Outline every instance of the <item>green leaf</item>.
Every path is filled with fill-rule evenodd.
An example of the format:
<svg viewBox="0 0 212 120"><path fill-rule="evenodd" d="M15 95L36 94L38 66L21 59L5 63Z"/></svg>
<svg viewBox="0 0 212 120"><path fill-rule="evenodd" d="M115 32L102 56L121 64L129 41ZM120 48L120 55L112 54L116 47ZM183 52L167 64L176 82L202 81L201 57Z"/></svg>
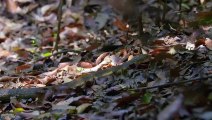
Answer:
<svg viewBox="0 0 212 120"><path fill-rule="evenodd" d="M55 113L51 115L53 116L55 120L59 120L59 119L62 115L63 114Z"/></svg>
<svg viewBox="0 0 212 120"><path fill-rule="evenodd" d="M143 97L142 98L142 102L145 104L149 104L151 102L152 98L152 94L150 93L145 93Z"/></svg>
<svg viewBox="0 0 212 120"><path fill-rule="evenodd" d="M14 113L20 113L24 111L26 111L22 108L15 108L14 111Z"/></svg>
<svg viewBox="0 0 212 120"><path fill-rule="evenodd" d="M53 38L56 39L57 37L57 32L53 33Z"/></svg>
<svg viewBox="0 0 212 120"><path fill-rule="evenodd" d="M44 57L48 57L52 55L52 53L50 52L45 52L47 53L42 53L43 58Z"/></svg>
<svg viewBox="0 0 212 120"><path fill-rule="evenodd" d="M32 39L31 42L32 45L35 46L37 45L37 41L34 39Z"/></svg>
<svg viewBox="0 0 212 120"><path fill-rule="evenodd" d="M77 112L76 108L72 107L74 108L70 108L68 111L69 114L76 114Z"/></svg>
<svg viewBox="0 0 212 120"><path fill-rule="evenodd" d="M199 20L199 24L202 25L211 25L212 23L212 19L210 18L206 18Z"/></svg>
<svg viewBox="0 0 212 120"><path fill-rule="evenodd" d="M181 4L183 8L187 9L191 9L190 8L188 5L188 4L183 3Z"/></svg>
<svg viewBox="0 0 212 120"><path fill-rule="evenodd" d="M76 70L79 72L83 71L85 69L81 67L76 67Z"/></svg>

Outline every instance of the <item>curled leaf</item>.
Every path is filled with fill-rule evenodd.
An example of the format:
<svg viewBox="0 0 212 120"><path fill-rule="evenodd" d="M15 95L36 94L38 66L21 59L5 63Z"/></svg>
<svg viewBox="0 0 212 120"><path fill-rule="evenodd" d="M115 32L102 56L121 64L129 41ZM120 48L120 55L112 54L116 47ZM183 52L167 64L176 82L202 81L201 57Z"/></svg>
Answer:
<svg viewBox="0 0 212 120"><path fill-rule="evenodd" d="M87 103L85 103L81 105L76 108L77 110L78 115L79 114L84 112L90 105L91 107L91 104Z"/></svg>

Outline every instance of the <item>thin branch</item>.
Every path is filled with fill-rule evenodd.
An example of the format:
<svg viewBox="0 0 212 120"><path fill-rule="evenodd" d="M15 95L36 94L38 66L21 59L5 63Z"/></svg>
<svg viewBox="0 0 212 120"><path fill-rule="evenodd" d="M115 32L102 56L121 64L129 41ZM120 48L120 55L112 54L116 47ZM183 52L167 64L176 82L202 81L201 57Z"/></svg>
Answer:
<svg viewBox="0 0 212 120"><path fill-rule="evenodd" d="M60 2L58 8L57 18L58 20L57 33L56 39L54 45L54 50L57 51L58 49L58 44L60 40L60 35L59 37L61 25L62 13L63 0L60 0Z"/></svg>
<svg viewBox="0 0 212 120"><path fill-rule="evenodd" d="M137 91L141 91L150 89L159 88L164 88L173 86L177 86L178 85L187 83L196 81L205 80L209 78L212 78L212 75L211 75L204 77L200 77L188 80L185 80L176 82L168 83L160 85L153 86L147 87L138 88L134 89L130 89L130 90Z"/></svg>

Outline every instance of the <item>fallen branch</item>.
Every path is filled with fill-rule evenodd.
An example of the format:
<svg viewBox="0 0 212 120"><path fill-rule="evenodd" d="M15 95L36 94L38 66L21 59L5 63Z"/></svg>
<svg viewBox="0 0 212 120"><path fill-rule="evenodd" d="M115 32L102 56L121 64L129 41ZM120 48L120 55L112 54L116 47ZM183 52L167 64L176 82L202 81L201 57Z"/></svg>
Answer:
<svg viewBox="0 0 212 120"><path fill-rule="evenodd" d="M130 90L137 91L141 91L150 89L159 88L164 88L178 85L187 83L192 82L203 80L205 80L211 78L212 78L212 75L211 75L204 77L200 77L192 79L180 81L177 82L167 83L160 85L153 86L147 87L138 88L134 89L130 89Z"/></svg>
<svg viewBox="0 0 212 120"><path fill-rule="evenodd" d="M3 102L8 102L10 99L10 97L15 97L19 99L35 98L38 97L39 94L44 94L49 90L53 90L53 91L58 89L62 87L66 87L70 89L73 89L77 87L85 85L85 84L87 81L91 81L91 82L96 78L104 77L110 75L119 70L128 68L131 65L138 62L143 61L144 61L149 58L148 55L140 55L135 57L131 60L122 64L123 65L113 67L108 69L98 71L82 77L67 83L59 85L54 86L50 86L39 88L27 88L9 89L4 89L0 90L0 101Z"/></svg>

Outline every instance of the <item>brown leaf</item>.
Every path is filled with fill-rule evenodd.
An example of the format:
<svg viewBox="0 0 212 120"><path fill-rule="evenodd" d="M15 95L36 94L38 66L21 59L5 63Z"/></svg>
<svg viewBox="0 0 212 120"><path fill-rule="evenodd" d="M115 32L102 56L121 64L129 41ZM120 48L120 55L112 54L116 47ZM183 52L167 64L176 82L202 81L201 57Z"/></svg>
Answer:
<svg viewBox="0 0 212 120"><path fill-rule="evenodd" d="M154 40L153 43L153 45L158 46L164 45L164 40Z"/></svg>
<svg viewBox="0 0 212 120"><path fill-rule="evenodd" d="M1 76L3 77L0 77L0 82L6 82L13 81L15 79L19 79L16 77L5 76Z"/></svg>
<svg viewBox="0 0 212 120"><path fill-rule="evenodd" d="M113 22L113 25L119 28L120 30L125 31L129 31L129 27L126 26L128 25L124 23L124 22L117 18L115 22Z"/></svg>
<svg viewBox="0 0 212 120"><path fill-rule="evenodd" d="M170 49L164 47L162 48L157 48L150 52L151 55L155 56L165 53L163 52L168 52L169 50Z"/></svg>
<svg viewBox="0 0 212 120"><path fill-rule="evenodd" d="M18 49L20 50L15 51L19 56L26 59L30 57L31 54L32 53L23 49Z"/></svg>
<svg viewBox="0 0 212 120"><path fill-rule="evenodd" d="M7 10L11 13L16 13L17 12L19 7L18 7L17 3L13 0L6 0L6 2Z"/></svg>
<svg viewBox="0 0 212 120"><path fill-rule="evenodd" d="M38 80L43 84L47 85L50 84L56 80L56 78L55 77L51 77L47 76L41 79Z"/></svg>
<svg viewBox="0 0 212 120"><path fill-rule="evenodd" d="M209 12L201 12L197 13L197 19L208 19L212 17L212 12L211 11Z"/></svg>
<svg viewBox="0 0 212 120"><path fill-rule="evenodd" d="M119 99L118 98L117 103L116 107L121 107L126 105L132 102L137 99L142 95L139 94L133 94Z"/></svg>
<svg viewBox="0 0 212 120"><path fill-rule="evenodd" d="M88 48L87 46L86 51L91 51L99 47L101 45L99 43L95 42L96 43L92 43Z"/></svg>
<svg viewBox="0 0 212 120"><path fill-rule="evenodd" d="M200 39L195 42L195 46L196 48L200 46L201 45L205 45L205 39Z"/></svg>
<svg viewBox="0 0 212 120"><path fill-rule="evenodd" d="M32 66L28 64L24 64L16 67L16 71L17 73L29 70L33 67Z"/></svg>
<svg viewBox="0 0 212 120"><path fill-rule="evenodd" d="M205 43L205 44L208 49L212 50L212 40L208 38L206 38Z"/></svg>
<svg viewBox="0 0 212 120"><path fill-rule="evenodd" d="M12 52L10 52L6 50L2 50L4 49L0 48L0 58L7 57L12 54L10 53Z"/></svg>
<svg viewBox="0 0 212 120"><path fill-rule="evenodd" d="M97 57L95 64L96 62L96 66L97 65L102 62L102 60L110 53L107 52L102 53L98 58Z"/></svg>
<svg viewBox="0 0 212 120"><path fill-rule="evenodd" d="M92 63L86 62L80 62L79 65L79 67L86 68L92 68L93 67Z"/></svg>
<svg viewBox="0 0 212 120"><path fill-rule="evenodd" d="M70 65L70 62L61 62L63 63L59 63L58 68L59 69L65 68L65 67Z"/></svg>

